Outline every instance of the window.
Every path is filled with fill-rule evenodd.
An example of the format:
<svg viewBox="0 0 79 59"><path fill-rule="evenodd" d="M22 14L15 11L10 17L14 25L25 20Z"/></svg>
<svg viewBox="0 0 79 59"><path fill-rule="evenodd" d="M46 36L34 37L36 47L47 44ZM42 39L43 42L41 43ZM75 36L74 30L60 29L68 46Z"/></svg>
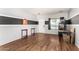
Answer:
<svg viewBox="0 0 79 59"><path fill-rule="evenodd" d="M50 21L50 29L58 29L58 24L59 26L60 19L56 18L51 18Z"/></svg>

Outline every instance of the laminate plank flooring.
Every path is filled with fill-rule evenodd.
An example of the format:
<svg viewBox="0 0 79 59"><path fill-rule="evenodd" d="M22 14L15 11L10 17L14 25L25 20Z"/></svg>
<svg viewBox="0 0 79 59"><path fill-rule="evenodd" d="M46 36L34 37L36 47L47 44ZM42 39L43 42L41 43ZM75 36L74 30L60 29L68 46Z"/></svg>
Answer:
<svg viewBox="0 0 79 59"><path fill-rule="evenodd" d="M62 43L62 48L61 50L59 40L57 35L47 34L42 34L38 33L40 34L35 34L35 35L23 38L9 43L4 45L0 46L0 51L62 51L60 50L65 51L78 51L79 49L74 45L63 42Z"/></svg>

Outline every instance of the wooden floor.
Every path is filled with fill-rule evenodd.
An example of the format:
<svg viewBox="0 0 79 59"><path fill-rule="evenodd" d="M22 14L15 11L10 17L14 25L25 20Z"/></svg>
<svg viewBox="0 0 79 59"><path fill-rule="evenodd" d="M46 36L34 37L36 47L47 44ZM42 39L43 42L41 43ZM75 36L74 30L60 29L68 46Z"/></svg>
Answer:
<svg viewBox="0 0 79 59"><path fill-rule="evenodd" d="M20 39L9 43L2 46L0 48L1 51L62 51L60 50L65 51L78 51L79 49L74 45L68 44L64 42L62 42L62 49L59 47L61 47L59 41L58 36L57 35L43 34L36 34L32 36L30 36L27 38Z"/></svg>

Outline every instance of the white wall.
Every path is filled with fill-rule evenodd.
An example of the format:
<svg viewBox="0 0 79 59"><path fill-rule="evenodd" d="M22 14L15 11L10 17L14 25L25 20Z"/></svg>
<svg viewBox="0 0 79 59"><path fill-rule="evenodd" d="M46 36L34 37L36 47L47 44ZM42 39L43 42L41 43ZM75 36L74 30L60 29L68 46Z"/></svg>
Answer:
<svg viewBox="0 0 79 59"><path fill-rule="evenodd" d="M56 18L65 17L65 19L68 19L68 13L66 12L60 12L62 13L58 13L50 15L49 14L49 18ZM58 29L47 30L49 29L46 27L46 31L51 34L58 34Z"/></svg>
<svg viewBox="0 0 79 59"><path fill-rule="evenodd" d="M10 42L21 38L21 30L25 28L26 29L28 29L28 35L31 35L31 30L32 26L34 29L35 27L37 32L37 25L0 25L0 45L2 45ZM6 8L1 8L0 11L0 16L5 16L17 18L21 18L21 19L25 18L29 20L37 20L35 15L31 14L27 9L26 11L22 9L22 10L18 8L12 8L14 9L10 8L12 9ZM26 12L26 13L25 14L25 12ZM24 35L25 35L25 34L24 33Z"/></svg>
<svg viewBox="0 0 79 59"><path fill-rule="evenodd" d="M24 29L28 29L28 36L31 35L31 28L36 28L37 30L37 25L26 25L28 26L24 25L0 25L0 45L2 45L10 42L21 38L21 30ZM25 35L25 34L24 33L24 35Z"/></svg>
<svg viewBox="0 0 79 59"><path fill-rule="evenodd" d="M79 25L77 24L75 24L71 27L74 27L76 32L75 33L75 44L79 49Z"/></svg>
<svg viewBox="0 0 79 59"><path fill-rule="evenodd" d="M38 33L44 33L45 31L45 26L44 28L45 24L45 16L43 15L37 15L37 19L39 23L38 26Z"/></svg>
<svg viewBox="0 0 79 59"><path fill-rule="evenodd" d="M79 15L78 15L74 17L73 16L72 21L73 25L70 27L74 27L76 29L75 38L75 44L79 49Z"/></svg>
<svg viewBox="0 0 79 59"><path fill-rule="evenodd" d="M72 9L71 9L70 13L69 18L71 18L73 23L75 23L70 27L74 27L76 31L75 36L75 44L79 49L79 22L78 24L79 20L79 16L76 15L79 15L79 8L74 8Z"/></svg>
<svg viewBox="0 0 79 59"><path fill-rule="evenodd" d="M38 29L38 33L42 33L51 34L58 34L58 30L54 29L50 30L48 29L48 25L45 25L45 21L48 21L48 18L59 18L63 16L64 17L66 18L64 19L68 19L68 13L67 12L64 12L60 13L53 14L45 15L37 15L37 19L39 22Z"/></svg>
<svg viewBox="0 0 79 59"><path fill-rule="evenodd" d="M73 28L75 28L75 44L79 49L79 25L77 24L74 24L70 25L71 30Z"/></svg>
<svg viewBox="0 0 79 59"><path fill-rule="evenodd" d="M45 16L47 15L38 15L37 17L38 23L39 21L38 28L38 32L36 33L40 33L53 34L58 34L58 31L54 29L55 30L50 30L48 29L48 25L45 25L45 21L48 20L49 17Z"/></svg>

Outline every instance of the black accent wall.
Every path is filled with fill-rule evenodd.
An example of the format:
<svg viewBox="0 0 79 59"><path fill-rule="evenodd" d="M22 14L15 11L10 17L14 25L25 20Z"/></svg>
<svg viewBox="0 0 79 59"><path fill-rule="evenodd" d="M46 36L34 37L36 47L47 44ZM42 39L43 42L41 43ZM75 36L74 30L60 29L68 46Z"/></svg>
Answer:
<svg viewBox="0 0 79 59"><path fill-rule="evenodd" d="M38 21L36 21L28 20L28 24L37 25L38 25Z"/></svg>
<svg viewBox="0 0 79 59"><path fill-rule="evenodd" d="M49 20L48 27L49 31L51 29L50 26L51 28L50 22L51 18L47 19Z"/></svg>
<svg viewBox="0 0 79 59"><path fill-rule="evenodd" d="M49 21L45 21L45 24L48 25L49 23Z"/></svg>
<svg viewBox="0 0 79 59"><path fill-rule="evenodd" d="M50 19L52 18L48 18L48 21L45 21L45 25L48 25L48 29L50 30Z"/></svg>
<svg viewBox="0 0 79 59"><path fill-rule="evenodd" d="M64 21L66 22L64 23L68 24L72 24L72 23L71 19L69 19Z"/></svg>
<svg viewBox="0 0 79 59"><path fill-rule="evenodd" d="M14 25L19 24L23 24L23 19L16 18L3 16L0 16L0 25L3 24L1 25L5 24L3 25L7 24L9 25L13 24ZM28 20L28 26L30 24L34 25L38 25L38 21L36 21Z"/></svg>
<svg viewBox="0 0 79 59"><path fill-rule="evenodd" d="M0 17L0 24L22 24L23 23L22 19L9 17L1 16Z"/></svg>

